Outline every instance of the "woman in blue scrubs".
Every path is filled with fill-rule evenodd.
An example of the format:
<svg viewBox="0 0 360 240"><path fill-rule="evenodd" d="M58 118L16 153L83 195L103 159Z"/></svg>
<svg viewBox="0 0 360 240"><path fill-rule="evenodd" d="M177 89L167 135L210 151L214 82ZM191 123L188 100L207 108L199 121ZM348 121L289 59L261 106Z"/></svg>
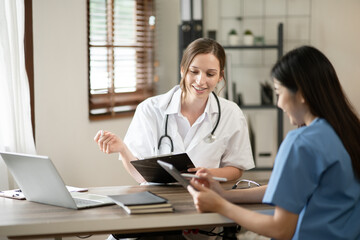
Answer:
<svg viewBox="0 0 360 240"><path fill-rule="evenodd" d="M224 191L219 184L210 178L210 174L204 169L196 173L204 178L200 181L192 179L192 185L188 189L193 197L195 205L199 212L214 211L232 219L245 228L256 233L277 239L360 239L360 123L359 118L344 94L336 73L330 61L318 50L309 46L304 46L291 51L278 61L272 70L272 76L274 80L274 87L278 100L277 104L288 116L292 124L300 127L296 130L290 131L280 147L268 185L254 188ZM265 215L245 209L232 203L261 202L275 206L274 216Z"/></svg>

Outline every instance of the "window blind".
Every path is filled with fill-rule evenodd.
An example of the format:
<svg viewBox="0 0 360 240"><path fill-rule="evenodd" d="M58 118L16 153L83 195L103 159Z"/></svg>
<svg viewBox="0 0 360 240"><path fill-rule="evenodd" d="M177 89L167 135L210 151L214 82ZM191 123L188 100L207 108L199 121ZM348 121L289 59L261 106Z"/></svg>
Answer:
<svg viewBox="0 0 360 240"><path fill-rule="evenodd" d="M155 17L154 12L153 0L88 0L88 41L89 75L89 113L90 119L105 118L117 116L134 111L139 103L148 97L153 95L154 41Z"/></svg>

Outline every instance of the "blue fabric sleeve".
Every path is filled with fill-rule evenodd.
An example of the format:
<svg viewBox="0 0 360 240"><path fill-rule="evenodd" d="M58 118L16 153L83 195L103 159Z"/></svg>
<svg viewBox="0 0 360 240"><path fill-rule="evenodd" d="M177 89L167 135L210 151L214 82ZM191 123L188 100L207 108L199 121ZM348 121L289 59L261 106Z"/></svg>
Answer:
<svg viewBox="0 0 360 240"><path fill-rule="evenodd" d="M289 133L285 140L283 142L276 157L273 171L266 191L263 200L264 203L278 206L296 214L299 214L306 204L317 185L320 174L319 169L323 169L322 167L316 166L316 157L312 148L305 139L300 136L299 131L296 130Z"/></svg>

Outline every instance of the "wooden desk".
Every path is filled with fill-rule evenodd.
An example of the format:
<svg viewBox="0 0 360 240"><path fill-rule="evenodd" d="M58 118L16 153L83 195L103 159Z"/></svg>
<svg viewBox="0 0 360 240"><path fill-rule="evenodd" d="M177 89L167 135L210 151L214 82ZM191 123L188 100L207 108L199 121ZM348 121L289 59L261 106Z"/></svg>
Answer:
<svg viewBox="0 0 360 240"><path fill-rule="evenodd" d="M116 205L80 210L75 210L30 202L29 201L0 198L0 238L4 237L13 238L32 238L53 237L56 239L67 236L82 236L90 234L96 234L117 233L126 234L130 233L167 231L198 228L214 226L234 226L234 221L215 213L205 213L201 214L197 213L190 195L185 189L179 186L120 186L118 187L112 187L90 188L88 192L106 195L112 195L136 192L148 190L166 198L172 203L175 209L174 213L147 214L137 215L127 215L125 211L120 207ZM269 206L261 204L247 204L242 206L253 210L260 211L273 208Z"/></svg>

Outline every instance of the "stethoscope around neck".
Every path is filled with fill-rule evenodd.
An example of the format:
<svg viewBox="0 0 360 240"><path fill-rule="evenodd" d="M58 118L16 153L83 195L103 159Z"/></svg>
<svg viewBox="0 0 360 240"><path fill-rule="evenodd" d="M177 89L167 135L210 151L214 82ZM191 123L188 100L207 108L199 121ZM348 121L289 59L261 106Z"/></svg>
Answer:
<svg viewBox="0 0 360 240"><path fill-rule="evenodd" d="M221 116L221 112L220 103L218 98L214 92L212 92L216 100L218 108L218 117L216 123L214 127L209 135L204 138L205 142L210 143L214 142L216 140L216 136L214 134L218 126ZM166 115L165 126L165 131L164 135L161 136L158 143L158 150L160 150L161 143L164 138L168 138L170 142L171 148L171 152L175 151L174 150L173 142L172 139L167 133L168 120L169 114Z"/></svg>

